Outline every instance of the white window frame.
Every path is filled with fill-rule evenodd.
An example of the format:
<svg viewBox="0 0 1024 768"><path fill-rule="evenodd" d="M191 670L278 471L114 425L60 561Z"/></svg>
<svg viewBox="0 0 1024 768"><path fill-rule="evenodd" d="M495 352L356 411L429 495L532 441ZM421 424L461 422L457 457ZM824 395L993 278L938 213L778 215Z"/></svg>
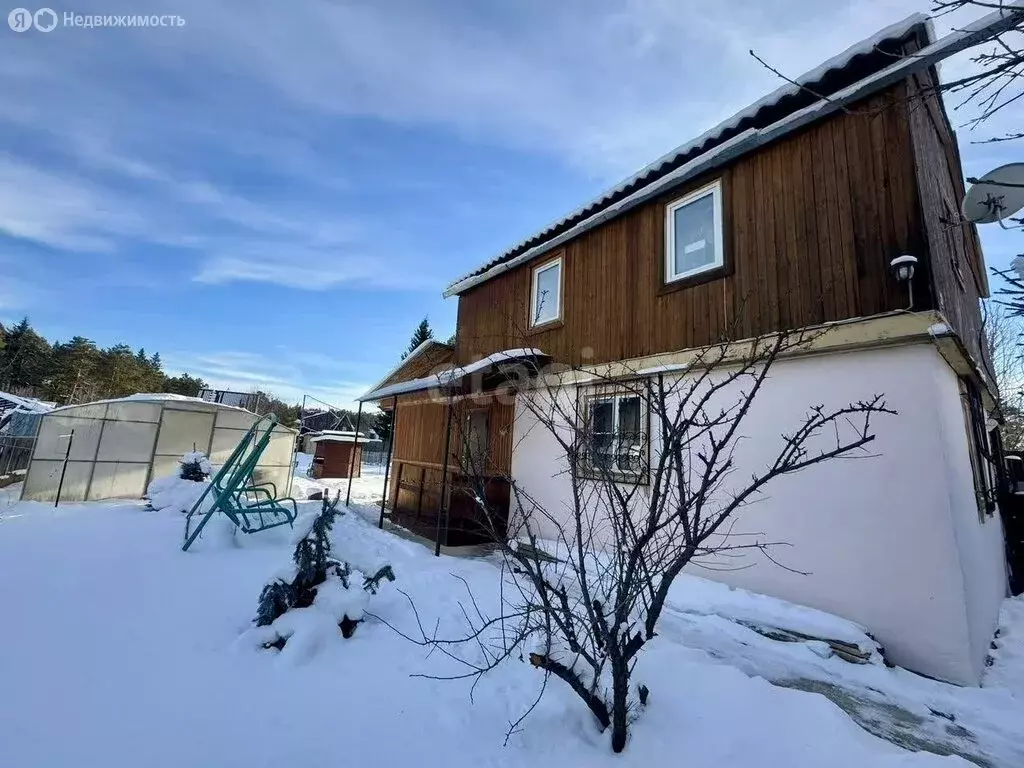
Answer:
<svg viewBox="0 0 1024 768"><path fill-rule="evenodd" d="M599 403L612 403L612 430L613 450L613 466L607 470L609 476L620 481L645 485L649 466L650 436L650 425L647 401L640 393L624 389L607 391L592 391L583 393L585 434L588 442L586 449L582 477L592 479L603 479L603 471L593 466L593 405ZM617 442L621 440L620 419L620 400L638 398L640 409L640 431L641 441L639 447L640 469L623 468L618 465L618 457Z"/></svg>
<svg viewBox="0 0 1024 768"><path fill-rule="evenodd" d="M529 323L531 327L537 327L561 320L562 314L562 295L564 274L563 267L563 257L559 256L534 268L532 272L532 282ZM541 274L556 267L558 268L558 282L556 294L556 311L554 317L538 320L537 304L539 279Z"/></svg>
<svg viewBox="0 0 1024 768"><path fill-rule="evenodd" d="M718 179L713 182L669 204L666 208L666 227L665 280L666 284L724 267L723 217L722 212L722 181ZM713 197L713 224L715 231L715 242L714 261L710 264L679 273L675 273L675 211L709 195Z"/></svg>

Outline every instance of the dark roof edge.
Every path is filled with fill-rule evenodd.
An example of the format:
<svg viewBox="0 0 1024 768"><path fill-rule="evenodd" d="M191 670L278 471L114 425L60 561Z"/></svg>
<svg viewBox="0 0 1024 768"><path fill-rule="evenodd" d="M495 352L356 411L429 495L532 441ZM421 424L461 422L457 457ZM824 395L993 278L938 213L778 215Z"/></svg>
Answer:
<svg viewBox="0 0 1024 768"><path fill-rule="evenodd" d="M432 345L432 344L450 349L454 349L453 345L441 341L430 337L422 342L404 358L399 360L378 382L367 391L372 391L381 388L387 380L396 374L406 365L412 361Z"/></svg>
<svg viewBox="0 0 1024 768"><path fill-rule="evenodd" d="M812 104L797 110L762 128L751 128L732 136L616 200L631 185L722 134L765 107L800 90L800 86L788 84L743 110L696 139L674 150L596 199L478 269L449 285L443 296L457 295L522 263L545 253L662 192L740 156L904 78L1017 23L1024 14L1024 2L1018 0L935 42L930 21L923 14L916 14L879 32L802 76L797 81L805 84L835 70L843 61L847 65L858 55L872 51L883 42L907 39L911 34L920 36L922 48ZM541 241L532 247L522 248L537 240ZM568 227L576 217L580 220Z"/></svg>

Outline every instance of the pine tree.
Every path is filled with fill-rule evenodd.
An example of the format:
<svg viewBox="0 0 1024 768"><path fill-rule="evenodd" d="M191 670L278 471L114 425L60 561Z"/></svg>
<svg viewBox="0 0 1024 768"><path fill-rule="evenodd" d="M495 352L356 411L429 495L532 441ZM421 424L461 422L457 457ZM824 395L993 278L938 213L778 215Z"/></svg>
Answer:
<svg viewBox="0 0 1024 768"><path fill-rule="evenodd" d="M424 317L415 330L411 338L408 349L402 354L401 358L403 360L419 346L426 341L434 338L434 334L429 324L428 318Z"/></svg>
<svg viewBox="0 0 1024 768"><path fill-rule="evenodd" d="M344 513L337 508L341 492L332 500L324 497L321 510L314 521L308 533L299 540L292 556L296 569L295 577L288 583L278 579L266 585L260 593L257 615L254 620L255 626L268 626L290 609L307 607L313 604L318 586L322 584L331 576L337 577L345 588L349 590L352 571L350 564L331 557L330 536L336 517ZM383 580L394 581L395 577L390 564L382 567L371 577L364 577L361 589L375 595ZM352 621L345 617L340 625L344 636L349 637L358 621Z"/></svg>
<svg viewBox="0 0 1024 768"><path fill-rule="evenodd" d="M208 388L207 383L200 378L191 376L186 373L173 377L164 377L160 391L192 397L197 397L200 390Z"/></svg>
<svg viewBox="0 0 1024 768"><path fill-rule="evenodd" d="M389 410L382 410L376 416L374 422L374 429L382 440L386 443L390 441L393 429L393 413Z"/></svg>
<svg viewBox="0 0 1024 768"><path fill-rule="evenodd" d="M92 340L77 335L68 342L55 344L53 350L53 374L47 390L50 398L61 404L83 403L97 398L96 373L100 363L100 352Z"/></svg>
<svg viewBox="0 0 1024 768"><path fill-rule="evenodd" d="M256 401L254 408L259 415L263 415L272 412L277 416L278 422L291 428L299 419L302 405L297 404L291 406L270 392L256 390L252 393Z"/></svg>
<svg viewBox="0 0 1024 768"><path fill-rule="evenodd" d="M43 387L52 369L52 349L49 343L32 328L27 317L18 324L5 332L5 345L0 357L0 389L35 389Z"/></svg>
<svg viewBox="0 0 1024 768"><path fill-rule="evenodd" d="M184 455L180 462L181 465L180 478L186 480L197 482L204 482L209 478L211 467L206 455L198 451L194 451Z"/></svg>
<svg viewBox="0 0 1024 768"><path fill-rule="evenodd" d="M0 389L12 389L50 398L61 404L81 403L109 397L120 397L138 392L168 392L195 397L207 384L202 379L185 374L173 377L163 374L160 353L148 355L143 347L135 352L126 344L118 344L101 351L91 339L76 335L69 341L52 345L32 328L28 318L12 327L0 326ZM295 408L282 403L282 412Z"/></svg>

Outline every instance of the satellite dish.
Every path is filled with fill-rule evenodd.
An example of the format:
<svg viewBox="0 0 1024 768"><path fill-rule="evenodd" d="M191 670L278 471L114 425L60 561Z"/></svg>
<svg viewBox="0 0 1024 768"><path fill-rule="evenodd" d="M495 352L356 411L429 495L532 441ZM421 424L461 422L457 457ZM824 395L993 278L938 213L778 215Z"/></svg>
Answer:
<svg viewBox="0 0 1024 768"><path fill-rule="evenodd" d="M1024 208L1024 163L1012 163L1000 167L977 179L967 192L962 204L962 213L967 220L979 224L1001 221L1013 215Z"/></svg>

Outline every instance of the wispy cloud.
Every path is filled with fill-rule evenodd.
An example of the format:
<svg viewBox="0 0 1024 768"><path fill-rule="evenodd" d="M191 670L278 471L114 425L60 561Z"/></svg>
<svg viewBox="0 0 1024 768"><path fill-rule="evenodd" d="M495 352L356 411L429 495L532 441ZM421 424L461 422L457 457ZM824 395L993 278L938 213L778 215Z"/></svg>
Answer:
<svg viewBox="0 0 1024 768"><path fill-rule="evenodd" d="M82 179L71 175L54 173L0 154L0 231L14 237L41 243L48 246L76 251L110 251L115 249L115 237L139 233L143 224L138 217L120 207L116 198Z"/></svg>
<svg viewBox="0 0 1024 768"><path fill-rule="evenodd" d="M437 274L419 270L408 271L395 265L367 256L334 256L330 258L321 250L306 250L296 253L293 248L289 259L283 260L280 253L243 253L236 255L217 255L207 260L195 278L197 282L215 284L240 281L265 282L309 290L325 290L349 284L364 288L403 289L436 289L442 287L442 279Z"/></svg>
<svg viewBox="0 0 1024 768"><path fill-rule="evenodd" d="M341 373L373 369L369 366L354 365L350 361L334 360L325 356L314 363L304 355L293 355L290 350L278 348L273 355L241 351L223 351L201 354L182 352L172 352L164 356L164 368L172 374L187 372L203 379L216 388L245 392L259 390L271 393L287 401L299 403L306 394L340 408L354 407L356 398L367 390L374 380L368 377L363 381L356 381L343 377Z"/></svg>
<svg viewBox="0 0 1024 768"><path fill-rule="evenodd" d="M329 323L292 346L315 356L328 347L347 368L318 367L282 349L247 359L225 355L166 354L221 386L261 386L291 393L320 391L326 401L352 396L352 379L375 381L394 354L375 339L404 337L391 326L438 310L440 286L623 176L713 125L781 83L748 55L750 47L789 76L798 74L882 26L922 9L922 0L850 0L825 4L802 0L716 4L700 0L520 0L514 3L312 0L285 5L271 0L152 0L150 12L181 14L187 25L172 29L71 30L2 36L0 119L0 234L29 253L0 290L0 312L44 301L27 276L70 283L61 295L66 314L84 292L120 306L128 295L145 294L170 327L180 315L206 313L274 285L281 288L280 313L332 300L344 288L374 306L373 291L406 291L385 313L350 307L366 333L326 341ZM966 147L963 158L970 173L998 163L1000 149ZM243 317L254 349L279 318L246 312ZM75 13L110 13L107 0L79 0ZM366 347L377 368L351 367ZM218 324L237 335L240 314ZM205 346L221 346L213 331Z"/></svg>
<svg viewBox="0 0 1024 768"><path fill-rule="evenodd" d="M27 135L53 166L63 160L63 173L0 157L0 231L52 247L88 251L130 250L138 241L192 249L199 283L254 281L307 289L343 286L432 289L446 282L444 273L425 281L417 267L434 254L420 236L394 239L409 219L406 208L363 203L408 183L406 168L376 145L372 129L359 131L345 120L370 119L387 125L446 131L474 144L536 151L606 183L704 130L779 82L747 55L751 46L781 69L794 74L919 6L919 0L866 0L825 6L788 0L780 7L748 2L726 6L669 0L569 0L559 3L525 0L512 6L406 0L378 3L311 0L285 8L268 0L179 0L171 10L187 19L184 28L139 30L57 30L49 37L18 38L18 56L3 57L0 71L10 92L0 107L0 126ZM474 195L430 198L430 209L459 215Z"/></svg>

